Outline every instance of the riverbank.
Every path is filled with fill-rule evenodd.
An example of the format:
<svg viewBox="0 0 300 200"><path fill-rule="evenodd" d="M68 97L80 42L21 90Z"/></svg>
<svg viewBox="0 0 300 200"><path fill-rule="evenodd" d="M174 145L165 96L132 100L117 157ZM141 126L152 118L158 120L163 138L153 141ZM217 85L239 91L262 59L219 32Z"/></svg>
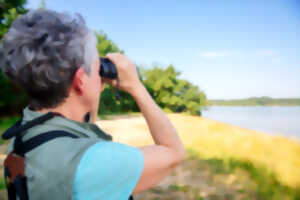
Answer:
<svg viewBox="0 0 300 200"><path fill-rule="evenodd" d="M273 136L260 132L244 129L205 118L180 114L168 114L168 116L175 126L187 149L191 149L204 158L237 159L245 161L249 161L260 167L265 167L272 172L281 183L291 187L295 187L300 185L300 141L294 140L279 136ZM116 117L110 120L100 120L97 124L104 130L112 135L115 141L137 146L153 144L152 140L145 121L141 115L136 115L129 118L120 117Z"/></svg>
<svg viewBox="0 0 300 200"><path fill-rule="evenodd" d="M188 150L188 158L169 176L159 185L141 194L136 196L136 200L151 200L155 199L174 200L225 200L262 199L266 200L281 199L300 199L300 173L299 169L300 165L300 141L278 136L274 136L260 132L244 129L238 127L201 117L181 114L168 114L169 119L173 122L185 146ZM100 120L97 124L104 130L112 135L115 141L135 146L149 145L153 143L144 118L139 114L134 114L129 117L123 116L110 116L108 120Z"/></svg>
<svg viewBox="0 0 300 200"><path fill-rule="evenodd" d="M274 98L268 97L264 96L266 97L253 97L245 99L233 99L221 100L223 99L215 100L208 100L208 104L210 105L217 106L300 106L300 98Z"/></svg>

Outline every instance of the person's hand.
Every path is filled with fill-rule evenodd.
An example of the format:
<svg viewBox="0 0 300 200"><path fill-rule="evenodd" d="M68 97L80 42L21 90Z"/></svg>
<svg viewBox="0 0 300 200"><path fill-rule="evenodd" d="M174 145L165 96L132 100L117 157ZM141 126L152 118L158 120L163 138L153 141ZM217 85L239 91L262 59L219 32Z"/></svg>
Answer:
<svg viewBox="0 0 300 200"><path fill-rule="evenodd" d="M122 54L118 53L110 53L105 56L105 57L111 60L115 65L117 69L118 73L118 78L119 84L117 84L117 80L107 80L106 78L105 82L107 82L113 86L118 88L119 89L127 92L131 94L135 89L135 88L140 86L142 84L139 79L135 64L126 56Z"/></svg>

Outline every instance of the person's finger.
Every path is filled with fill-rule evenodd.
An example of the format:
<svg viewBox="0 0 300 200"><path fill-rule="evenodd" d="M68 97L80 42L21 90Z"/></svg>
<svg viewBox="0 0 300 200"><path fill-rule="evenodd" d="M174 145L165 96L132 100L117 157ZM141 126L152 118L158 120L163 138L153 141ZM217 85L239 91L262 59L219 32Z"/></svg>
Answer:
<svg viewBox="0 0 300 200"><path fill-rule="evenodd" d="M106 54L105 58L107 58L111 60L111 61L115 61L116 58L114 58L118 55L115 53L109 53L107 54Z"/></svg>
<svg viewBox="0 0 300 200"><path fill-rule="evenodd" d="M104 57L107 58L115 64L118 69L118 64L122 59L122 54L118 53L109 53Z"/></svg>

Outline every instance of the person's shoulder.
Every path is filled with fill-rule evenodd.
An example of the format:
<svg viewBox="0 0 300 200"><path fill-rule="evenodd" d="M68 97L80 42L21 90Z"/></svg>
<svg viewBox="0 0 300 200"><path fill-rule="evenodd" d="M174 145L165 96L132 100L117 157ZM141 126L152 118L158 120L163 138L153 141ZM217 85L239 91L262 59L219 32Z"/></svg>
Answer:
<svg viewBox="0 0 300 200"><path fill-rule="evenodd" d="M79 197L89 198L92 194L102 199L127 199L132 192L140 177L144 166L144 162L143 155L140 149L125 144L114 142L98 142L87 149L80 162L77 168L74 181L74 194Z"/></svg>
<svg viewBox="0 0 300 200"><path fill-rule="evenodd" d="M111 158L116 157L120 157L120 159L130 159L130 157L138 157L142 156L142 153L140 149L135 147L131 146L121 143L109 141L101 141L103 142L98 142L88 148L85 153L83 157L83 159L94 158L92 157L101 155L101 159Z"/></svg>
<svg viewBox="0 0 300 200"><path fill-rule="evenodd" d="M84 177L93 172L97 172L103 178L105 177L109 179L115 177L115 174L119 172L124 172L124 177L131 174L135 174L139 176L144 166L144 158L142 153L140 149L135 147L130 146L125 144L114 142L98 142L87 149L82 157L80 162L77 168L77 177Z"/></svg>

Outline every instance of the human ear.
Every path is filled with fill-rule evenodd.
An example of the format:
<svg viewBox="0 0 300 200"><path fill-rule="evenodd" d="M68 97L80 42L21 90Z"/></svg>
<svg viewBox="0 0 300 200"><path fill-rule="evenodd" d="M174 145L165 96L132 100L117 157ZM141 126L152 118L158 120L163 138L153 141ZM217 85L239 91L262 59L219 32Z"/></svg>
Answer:
<svg viewBox="0 0 300 200"><path fill-rule="evenodd" d="M83 94L83 90L84 86L83 85L83 81L85 73L82 67L80 67L75 73L73 78L72 87L76 92L77 94L78 92L78 95L82 96Z"/></svg>

